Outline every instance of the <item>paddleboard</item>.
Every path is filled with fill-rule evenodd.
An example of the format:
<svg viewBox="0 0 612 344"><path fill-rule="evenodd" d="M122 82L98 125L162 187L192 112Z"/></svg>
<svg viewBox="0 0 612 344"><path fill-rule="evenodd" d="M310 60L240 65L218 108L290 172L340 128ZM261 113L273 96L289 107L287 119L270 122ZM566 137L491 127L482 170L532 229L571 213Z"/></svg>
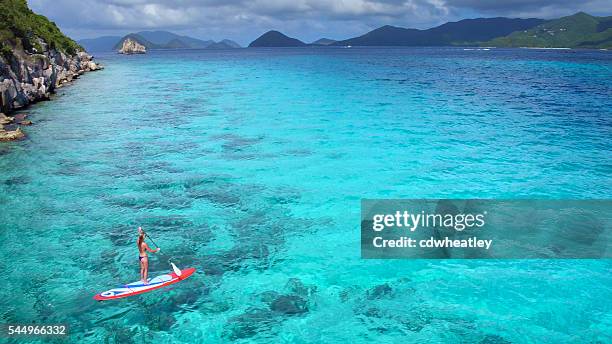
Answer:
<svg viewBox="0 0 612 344"><path fill-rule="evenodd" d="M179 276L174 272L172 272L149 279L148 283L144 285L143 281L139 281L127 284L120 287L105 291L94 296L94 299L100 301L122 298L149 292L181 281L189 277L195 272L195 268L189 268L181 270L181 275Z"/></svg>

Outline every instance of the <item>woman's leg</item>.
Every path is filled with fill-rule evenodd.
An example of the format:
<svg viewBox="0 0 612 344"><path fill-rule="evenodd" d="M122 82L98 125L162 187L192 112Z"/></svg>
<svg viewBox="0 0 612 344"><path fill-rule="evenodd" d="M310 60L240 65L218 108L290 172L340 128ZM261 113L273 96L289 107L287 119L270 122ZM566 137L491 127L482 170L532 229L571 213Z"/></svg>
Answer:
<svg viewBox="0 0 612 344"><path fill-rule="evenodd" d="M148 258L143 258L144 273L143 274L143 283L146 284L148 283Z"/></svg>
<svg viewBox="0 0 612 344"><path fill-rule="evenodd" d="M144 276L145 270L145 266L143 260L143 258L139 258L140 266L140 273L141 281L144 282L145 282Z"/></svg>

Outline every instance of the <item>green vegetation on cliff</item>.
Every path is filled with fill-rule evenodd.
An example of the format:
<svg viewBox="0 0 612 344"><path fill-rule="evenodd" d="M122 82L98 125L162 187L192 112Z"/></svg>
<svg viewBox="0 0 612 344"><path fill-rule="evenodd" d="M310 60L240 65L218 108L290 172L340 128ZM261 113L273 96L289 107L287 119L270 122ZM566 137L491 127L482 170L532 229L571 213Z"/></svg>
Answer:
<svg viewBox="0 0 612 344"><path fill-rule="evenodd" d="M61 51L71 55L82 49L76 42L64 35L54 23L50 21L44 16L36 14L28 8L26 0L0 0L0 50L3 56L10 53L13 47L17 47L21 46L25 51L41 53L43 48L38 40L42 40L47 44L49 48Z"/></svg>
<svg viewBox="0 0 612 344"><path fill-rule="evenodd" d="M556 48L612 48L612 16L604 17L595 17L583 12L580 12L573 15L546 22L531 29L522 31L517 31L507 36L497 38L483 44L487 46L510 47L533 47Z"/></svg>

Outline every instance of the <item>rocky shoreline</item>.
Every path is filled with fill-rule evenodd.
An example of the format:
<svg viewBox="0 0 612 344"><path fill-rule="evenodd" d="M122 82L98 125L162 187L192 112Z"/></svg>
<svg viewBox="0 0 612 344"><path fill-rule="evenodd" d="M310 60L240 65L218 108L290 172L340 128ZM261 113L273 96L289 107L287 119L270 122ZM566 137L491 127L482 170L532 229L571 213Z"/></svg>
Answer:
<svg viewBox="0 0 612 344"><path fill-rule="evenodd" d="M6 130L5 126L13 127L17 125L31 125L30 121L26 120L24 115L22 119L5 115L39 101L49 99L51 94L57 89L74 80L84 73L103 69L100 65L93 61L93 57L82 50L72 55L68 55L63 52L50 49L46 49L44 42L40 41L41 45L45 46L43 53L32 54L20 49L13 49L11 54L0 55L0 141L9 141L23 138L25 135L20 127L10 128L15 130Z"/></svg>

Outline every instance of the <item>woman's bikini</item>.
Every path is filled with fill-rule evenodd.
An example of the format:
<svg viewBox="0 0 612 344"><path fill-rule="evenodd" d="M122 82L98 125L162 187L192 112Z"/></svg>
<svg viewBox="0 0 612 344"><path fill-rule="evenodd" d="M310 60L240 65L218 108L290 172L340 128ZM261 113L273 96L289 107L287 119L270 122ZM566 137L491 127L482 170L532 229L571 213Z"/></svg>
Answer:
<svg viewBox="0 0 612 344"><path fill-rule="evenodd" d="M139 256L139 260L141 263L143 259L147 259L149 257L147 256L145 251L142 252L139 252ZM144 257L143 255L140 255L141 253L145 253ZM140 251L140 247L139 250Z"/></svg>

